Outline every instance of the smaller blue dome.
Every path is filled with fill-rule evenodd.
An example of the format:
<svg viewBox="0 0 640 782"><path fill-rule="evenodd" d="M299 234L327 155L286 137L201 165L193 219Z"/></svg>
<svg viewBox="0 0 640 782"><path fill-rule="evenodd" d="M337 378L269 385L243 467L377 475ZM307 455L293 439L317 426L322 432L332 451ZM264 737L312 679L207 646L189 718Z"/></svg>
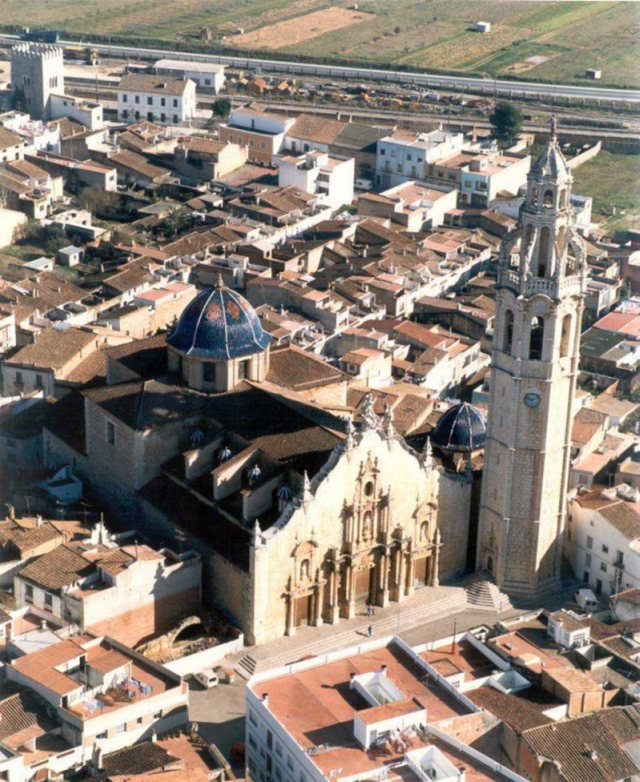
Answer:
<svg viewBox="0 0 640 782"><path fill-rule="evenodd" d="M225 360L244 357L261 352L267 347L271 338L262 328L259 318L250 303L237 293L221 285L204 290L190 302L183 312L174 330L167 340L167 344L189 356L218 360Z"/></svg>
<svg viewBox="0 0 640 782"><path fill-rule="evenodd" d="M431 434L431 442L443 450L459 452L471 452L483 448L485 444L486 434L486 422L478 409L467 403L462 403L454 406L445 412L438 422Z"/></svg>

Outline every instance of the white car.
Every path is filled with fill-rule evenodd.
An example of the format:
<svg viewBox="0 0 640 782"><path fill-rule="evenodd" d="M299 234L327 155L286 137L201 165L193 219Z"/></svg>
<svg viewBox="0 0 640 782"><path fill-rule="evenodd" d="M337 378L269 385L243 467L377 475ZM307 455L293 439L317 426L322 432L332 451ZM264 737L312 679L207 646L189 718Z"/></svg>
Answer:
<svg viewBox="0 0 640 782"><path fill-rule="evenodd" d="M216 673L212 669L208 669L194 675L195 680L206 689L210 689L218 685L219 679Z"/></svg>

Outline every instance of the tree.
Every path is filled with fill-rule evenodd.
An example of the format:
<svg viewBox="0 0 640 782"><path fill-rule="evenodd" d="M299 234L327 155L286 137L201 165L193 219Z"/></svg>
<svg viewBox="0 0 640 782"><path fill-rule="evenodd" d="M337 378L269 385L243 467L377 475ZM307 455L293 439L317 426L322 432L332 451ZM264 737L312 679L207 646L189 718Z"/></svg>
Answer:
<svg viewBox="0 0 640 782"><path fill-rule="evenodd" d="M171 207L165 219L166 228L165 232L169 238L173 238L185 227L189 224L189 212L182 206Z"/></svg>
<svg viewBox="0 0 640 782"><path fill-rule="evenodd" d="M230 113L232 108L232 104L231 99L227 97L223 97L216 100L213 105L213 114L217 117L222 118L226 118Z"/></svg>
<svg viewBox="0 0 640 782"><path fill-rule="evenodd" d="M512 145L515 141L522 127L523 117L521 111L515 107L512 103L504 102L498 102L490 116L493 136L499 141L502 147L507 147Z"/></svg>

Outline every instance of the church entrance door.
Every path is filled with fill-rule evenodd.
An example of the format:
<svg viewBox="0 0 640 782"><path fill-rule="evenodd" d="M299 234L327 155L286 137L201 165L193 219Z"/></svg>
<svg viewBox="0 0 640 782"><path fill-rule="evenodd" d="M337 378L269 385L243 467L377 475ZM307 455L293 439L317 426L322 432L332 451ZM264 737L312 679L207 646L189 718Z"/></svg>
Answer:
<svg viewBox="0 0 640 782"><path fill-rule="evenodd" d="M416 588L425 586L427 583L427 564L428 558L424 556L423 558L416 560L414 564L414 587Z"/></svg>
<svg viewBox="0 0 640 782"><path fill-rule="evenodd" d="M312 622L312 595L310 594L296 599L295 604L295 627L309 626Z"/></svg>
<svg viewBox="0 0 640 782"><path fill-rule="evenodd" d="M374 591L374 582L375 566L361 571L356 573L355 588L355 598L357 606L365 606L369 601L373 602L375 596Z"/></svg>

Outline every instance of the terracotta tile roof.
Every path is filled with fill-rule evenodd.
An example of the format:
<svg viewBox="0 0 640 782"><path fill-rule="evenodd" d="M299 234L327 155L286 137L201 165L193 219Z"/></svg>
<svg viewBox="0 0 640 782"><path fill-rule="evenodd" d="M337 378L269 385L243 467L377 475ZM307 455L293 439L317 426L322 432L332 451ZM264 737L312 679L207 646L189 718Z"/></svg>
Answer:
<svg viewBox="0 0 640 782"><path fill-rule="evenodd" d="M324 144L331 144L346 127L346 123L318 115L301 114L292 127L288 130L287 135L291 137Z"/></svg>
<svg viewBox="0 0 640 782"><path fill-rule="evenodd" d="M9 130L3 126L0 126L0 150L6 150L15 146L20 146L24 143L22 137L18 134Z"/></svg>
<svg viewBox="0 0 640 782"><path fill-rule="evenodd" d="M90 573L95 568L82 554L66 543L33 561L20 571L19 577L48 590L59 590L74 583Z"/></svg>
<svg viewBox="0 0 640 782"><path fill-rule="evenodd" d="M525 731L524 738L536 753L559 764L566 782L611 782L622 779L635 777L638 773L638 768L625 753L621 745L622 718L616 716L612 719L607 715L615 709L607 709L594 714ZM628 715L630 731L635 730L635 737L637 741L639 725L637 707L626 707L632 709Z"/></svg>
<svg viewBox="0 0 640 782"><path fill-rule="evenodd" d="M4 684L0 690L0 740L12 746L11 738L28 731L31 738L40 736L59 727L58 723L46 705L36 694L25 688L15 689L12 685Z"/></svg>
<svg viewBox="0 0 640 782"><path fill-rule="evenodd" d="M27 365L45 369L61 370L69 361L84 353L87 357L95 346L96 334L76 328L65 329L61 331L51 328L46 328L38 335L35 342L22 348L4 363L11 365Z"/></svg>
<svg viewBox="0 0 640 782"><path fill-rule="evenodd" d="M121 293L125 293L135 289L146 283L152 284L155 278L152 273L152 268L157 268L154 261L147 257L143 256L130 262L119 272L109 277L105 278L104 284Z"/></svg>
<svg viewBox="0 0 640 782"><path fill-rule="evenodd" d="M116 346L106 348L104 352L108 361L115 361L135 373L141 378L147 378L164 375L167 371L167 357L166 334L159 334L151 337Z"/></svg>
<svg viewBox="0 0 640 782"><path fill-rule="evenodd" d="M16 659L13 664L13 668L26 677L59 695L63 695L83 688L83 684L75 680L55 668L86 654L83 648L71 640L65 640L51 646Z"/></svg>
<svg viewBox="0 0 640 782"><path fill-rule="evenodd" d="M177 79L159 75L139 74L127 74L119 81L118 90L125 91L179 96L183 95L187 87L187 80L183 79Z"/></svg>
<svg viewBox="0 0 640 782"><path fill-rule="evenodd" d="M532 704L516 696L500 692L489 684L474 690L467 691L466 695L478 706L494 715L505 722L518 734L529 729L543 726L553 722L550 718L546 717Z"/></svg>
<svg viewBox="0 0 640 782"><path fill-rule="evenodd" d="M116 166L121 166L143 175L151 180L158 179L170 173L169 169L150 163L145 157L130 150L125 150L112 155L108 160Z"/></svg>
<svg viewBox="0 0 640 782"><path fill-rule="evenodd" d="M104 756L102 766L102 773L96 776L131 775L137 775L143 773L163 769L179 760L154 742L148 741L131 746ZM91 778L95 780L95 776Z"/></svg>
<svg viewBox="0 0 640 782"><path fill-rule="evenodd" d="M115 650L110 650L104 652L93 658L89 662L90 667L95 670L102 673L109 673L127 665L131 663L130 659Z"/></svg>
<svg viewBox="0 0 640 782"><path fill-rule="evenodd" d="M622 600L640 606L640 589L630 589L616 594L616 602Z"/></svg>
<svg viewBox="0 0 640 782"><path fill-rule="evenodd" d="M105 349L98 349L85 359L67 374L63 382L66 383L81 386L100 384L106 383L106 374L107 358Z"/></svg>
<svg viewBox="0 0 640 782"><path fill-rule="evenodd" d="M621 533L630 540L640 538L640 503L630 503L625 501L621 501L607 507L600 509L599 513L605 518Z"/></svg>
<svg viewBox="0 0 640 782"><path fill-rule="evenodd" d="M44 522L39 526L30 528L24 527L15 521L7 520L0 523L0 544L2 547L9 545L16 548L21 558L25 553L57 539L62 543L64 539L62 535L53 525L48 522Z"/></svg>
<svg viewBox="0 0 640 782"><path fill-rule="evenodd" d="M300 391L312 388L348 381L348 376L327 362L295 346L290 346L280 350L273 350L270 355L269 371L266 380L275 384L296 391Z"/></svg>
<svg viewBox="0 0 640 782"><path fill-rule="evenodd" d="M596 432L604 426L608 418L606 414L587 408L581 408L574 418L572 430L572 441L574 445L584 445L589 442Z"/></svg>

